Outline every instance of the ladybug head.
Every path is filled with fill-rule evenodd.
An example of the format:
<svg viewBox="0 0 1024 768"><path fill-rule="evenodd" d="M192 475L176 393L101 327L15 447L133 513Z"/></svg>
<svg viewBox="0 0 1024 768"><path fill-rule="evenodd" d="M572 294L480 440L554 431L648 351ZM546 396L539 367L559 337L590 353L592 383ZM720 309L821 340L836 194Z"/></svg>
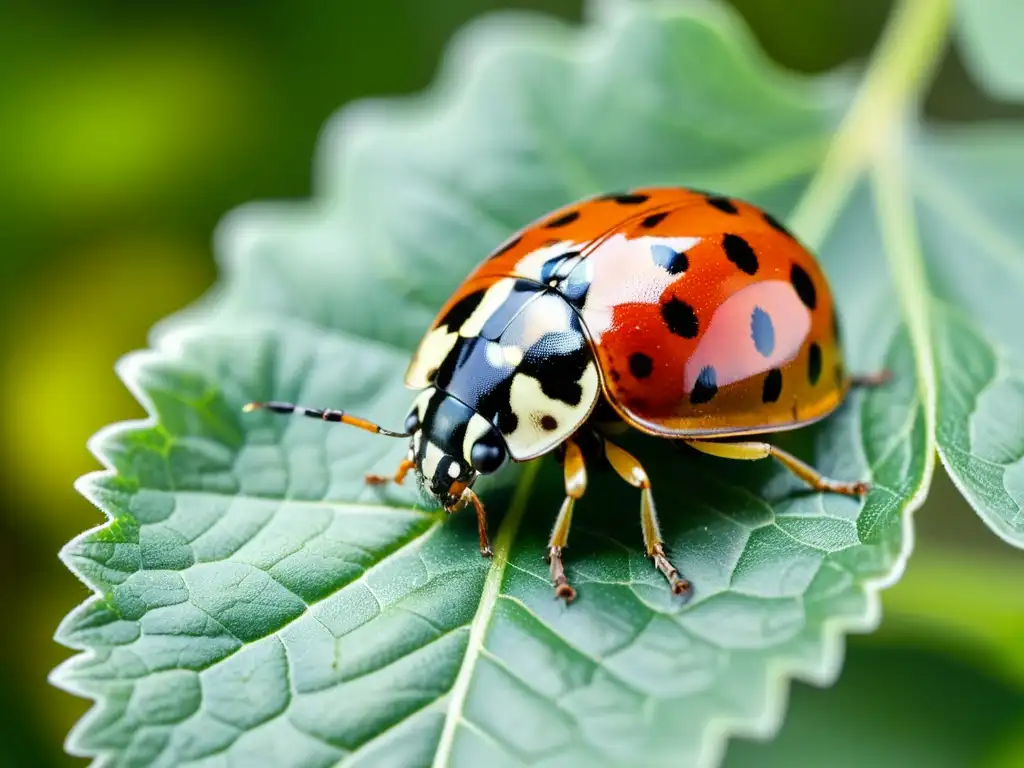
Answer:
<svg viewBox="0 0 1024 768"><path fill-rule="evenodd" d="M457 399L435 389L429 389L417 398L405 422L405 431L411 433L409 459L413 462L424 491L439 502L447 510L452 511L471 501L473 497L472 486L479 475L493 473L506 462L507 452L504 440L490 422Z"/></svg>

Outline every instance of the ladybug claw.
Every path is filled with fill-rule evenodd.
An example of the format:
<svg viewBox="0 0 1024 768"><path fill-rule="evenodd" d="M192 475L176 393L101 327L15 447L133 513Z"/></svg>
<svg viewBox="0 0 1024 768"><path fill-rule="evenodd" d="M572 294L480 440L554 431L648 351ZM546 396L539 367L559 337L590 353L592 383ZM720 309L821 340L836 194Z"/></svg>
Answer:
<svg viewBox="0 0 1024 768"><path fill-rule="evenodd" d="M564 579L562 582L555 585L554 593L555 599L562 599L567 606L576 598L576 592Z"/></svg>
<svg viewBox="0 0 1024 768"><path fill-rule="evenodd" d="M678 570L669 561L662 545L657 543L652 549L651 556L653 563L658 571L662 573L665 577L673 594L681 598L684 603L692 597L693 591L692 583L680 574Z"/></svg>
<svg viewBox="0 0 1024 768"><path fill-rule="evenodd" d="M848 483L832 482L820 489L826 491L844 495L861 497L867 494L872 488L871 482L862 481Z"/></svg>
<svg viewBox="0 0 1024 768"><path fill-rule="evenodd" d="M676 579L670 581L670 587L673 594L681 598L685 602L691 598L693 593L692 585L690 581L677 575Z"/></svg>
<svg viewBox="0 0 1024 768"><path fill-rule="evenodd" d="M562 599L567 606L576 598L576 592L569 584L566 577L562 560L562 551L561 547L555 546L551 546L548 551L547 558L550 564L550 569L555 599Z"/></svg>

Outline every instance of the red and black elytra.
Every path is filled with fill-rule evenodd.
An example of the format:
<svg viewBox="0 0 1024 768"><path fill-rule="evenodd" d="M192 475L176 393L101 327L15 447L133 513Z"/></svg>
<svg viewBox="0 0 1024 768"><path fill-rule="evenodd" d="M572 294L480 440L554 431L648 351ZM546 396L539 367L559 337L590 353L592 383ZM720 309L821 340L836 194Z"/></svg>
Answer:
<svg viewBox="0 0 1024 768"><path fill-rule="evenodd" d="M321 410L275 402L247 404L246 411L260 408L342 422L373 432L410 439L410 450L393 477L367 476L368 483L402 482L410 470L449 513L471 504L477 513L481 553L490 555L484 507L471 488L478 475L496 472L509 461L525 462L558 449L564 469L566 497L557 516L547 552L555 594L568 602L576 595L566 578L562 559L574 506L587 487L587 470L581 444L597 444L615 473L640 491L644 550L677 595L689 596L693 588L666 557L648 475L636 459L613 442L607 415L644 433L682 441L700 451L721 458L752 460L772 456L816 490L859 496L869 491L868 483L832 481L787 452L760 440L738 438L797 428L822 419L836 409L852 386L881 383L886 375L852 378L844 368L832 294L817 260L769 212L737 199L681 188L649 188L591 198L557 210L515 234L475 268L444 305L415 352L405 376L406 386L418 391L400 434L337 410Z"/></svg>

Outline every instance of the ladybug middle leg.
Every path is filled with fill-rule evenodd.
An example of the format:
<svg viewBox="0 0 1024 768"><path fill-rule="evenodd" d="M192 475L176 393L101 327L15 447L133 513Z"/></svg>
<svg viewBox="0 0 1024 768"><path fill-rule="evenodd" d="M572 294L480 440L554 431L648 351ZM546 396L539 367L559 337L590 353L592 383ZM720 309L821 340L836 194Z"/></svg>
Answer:
<svg viewBox="0 0 1024 768"><path fill-rule="evenodd" d="M576 592L568 583L563 567L562 553L567 544L573 509L576 501L582 497L586 489L587 475L583 454L579 446L571 439L564 444L564 455L563 462L566 496L558 515L549 540L547 557L556 598L562 598L567 605L575 598Z"/></svg>
<svg viewBox="0 0 1024 768"><path fill-rule="evenodd" d="M766 442L723 442L692 440L684 440L688 445L704 453L721 458L745 460L756 460L773 456L790 471L805 482L816 491L825 491L854 496L865 495L871 488L870 482L846 482L833 480L823 475L812 467L791 454Z"/></svg>
<svg viewBox="0 0 1024 768"><path fill-rule="evenodd" d="M873 388L883 386L892 380L893 376L892 372L886 369L882 369L868 374L858 374L850 376L850 388Z"/></svg>
<svg viewBox="0 0 1024 768"><path fill-rule="evenodd" d="M672 564L666 555L657 517L649 478L639 461L629 453L608 441L605 441L605 454L609 462L618 475L628 483L641 490L641 524L646 554L652 559L655 566L667 579L673 593L688 598L692 591L692 585Z"/></svg>

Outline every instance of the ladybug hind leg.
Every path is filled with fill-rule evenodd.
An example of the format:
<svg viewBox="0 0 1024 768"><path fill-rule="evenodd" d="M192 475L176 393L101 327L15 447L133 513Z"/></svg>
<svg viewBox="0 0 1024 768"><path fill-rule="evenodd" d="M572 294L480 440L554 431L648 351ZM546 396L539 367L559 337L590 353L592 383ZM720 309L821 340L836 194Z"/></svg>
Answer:
<svg viewBox="0 0 1024 768"><path fill-rule="evenodd" d="M685 440L687 444L701 452L721 458L743 460L757 460L771 456L775 458L791 472L815 490L854 496L865 495L871 487L869 482L846 482L833 480L823 475L812 467L791 454L766 442L723 442L692 440Z"/></svg>
<svg viewBox="0 0 1024 768"><path fill-rule="evenodd" d="M673 593L689 599L692 592L692 585L672 564L666 555L657 517L649 478L639 461L629 453L610 442L605 441L605 454L615 472L624 480L641 491L641 524L646 554L651 558L657 570L665 576Z"/></svg>
<svg viewBox="0 0 1024 768"><path fill-rule="evenodd" d="M575 598L576 593L567 580L562 559L563 550L567 545L573 510L575 502L582 497L586 489L587 475L583 454L579 446L574 441L570 440L564 444L563 464L566 496L555 522L548 544L547 559L549 563L551 578L556 597L564 600L567 605Z"/></svg>

